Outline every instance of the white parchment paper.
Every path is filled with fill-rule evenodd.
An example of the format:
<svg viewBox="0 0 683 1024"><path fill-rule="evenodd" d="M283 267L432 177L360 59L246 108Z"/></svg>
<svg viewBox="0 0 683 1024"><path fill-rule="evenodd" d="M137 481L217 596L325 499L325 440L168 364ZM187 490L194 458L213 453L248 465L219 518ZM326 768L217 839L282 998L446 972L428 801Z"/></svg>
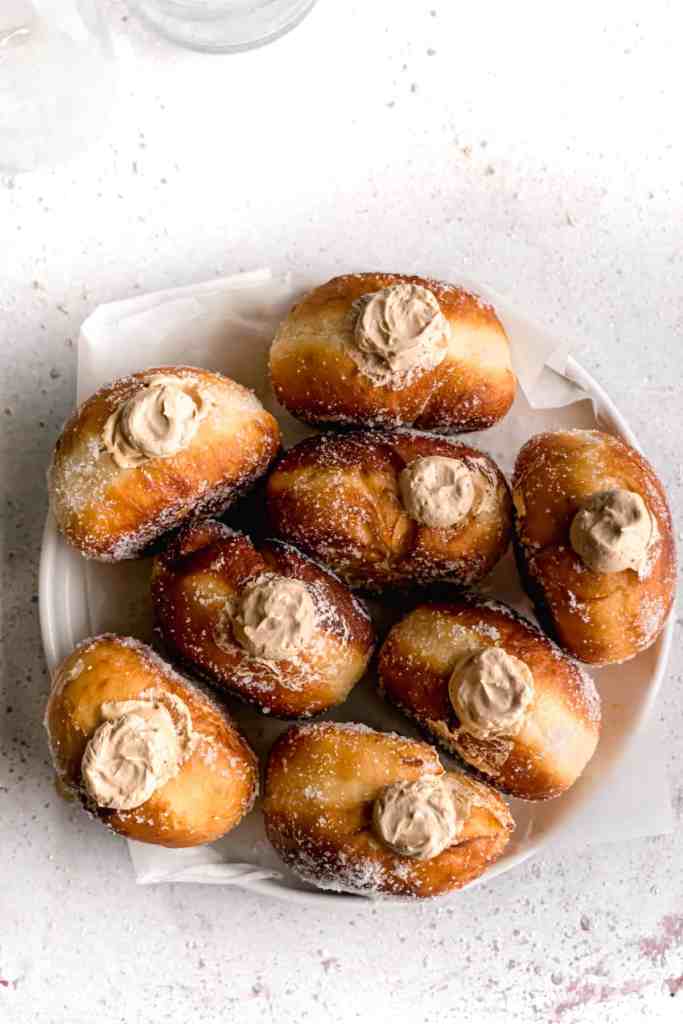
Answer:
<svg viewBox="0 0 683 1024"><path fill-rule="evenodd" d="M274 276L266 269L152 294L99 307L83 325L79 341L78 401L115 377L160 364L191 363L222 372L251 387L280 421L287 446L311 432L278 406L267 384L267 352L277 324L297 297L315 282ZM549 840L566 848L672 832L674 820L655 723L641 727L648 709L660 649L657 645L628 664L593 672L603 699L603 732L598 751L581 780L566 795L542 805L510 801L518 829L505 857L486 877L490 878ZM568 360L570 344L531 322L506 299L455 270L451 277L493 301L508 333L521 390L509 415L497 427L466 438L490 453L506 473L510 473L517 451L532 434L555 427L596 427L615 430L614 415L598 392L587 393L576 382ZM239 827L217 844L188 850L172 850L131 842L129 846L136 877L139 883L181 881L261 887L268 879L282 890L305 888L284 869L266 841L258 805ZM86 563L88 613L93 633L111 629L151 640L151 613L148 594L149 562L144 560L114 566ZM348 701L330 717L340 720L362 720L373 726L415 734L408 722L377 698L370 679L357 686ZM519 585L512 558L508 554L481 589L512 604L532 618L531 607ZM234 701L230 707L261 758L284 726Z"/></svg>

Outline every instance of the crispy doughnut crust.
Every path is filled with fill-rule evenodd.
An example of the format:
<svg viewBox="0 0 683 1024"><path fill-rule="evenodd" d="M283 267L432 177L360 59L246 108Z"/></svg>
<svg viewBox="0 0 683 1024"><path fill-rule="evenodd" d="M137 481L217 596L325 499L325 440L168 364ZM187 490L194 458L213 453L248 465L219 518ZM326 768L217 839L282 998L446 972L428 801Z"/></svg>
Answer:
<svg viewBox="0 0 683 1024"><path fill-rule="evenodd" d="M386 427L405 425L424 429L456 433L489 428L507 413L514 399L516 386L506 334L492 307L476 296L453 285L420 277L386 273L364 273L339 276L308 293L291 311L278 330L271 349L270 370L272 384L279 401L297 418L318 426L343 425ZM441 363L401 389L373 385L345 350L345 342L351 338L353 327L352 304L361 296L396 283L413 283L432 291L451 327L450 347Z"/></svg>
<svg viewBox="0 0 683 1024"><path fill-rule="evenodd" d="M68 541L87 557L105 561L116 561L141 555L159 538L189 519L222 511L257 480L266 470L280 447L279 425L248 389L215 372L187 366L160 366L116 381L93 394L70 417L57 441L48 477L51 506L60 529ZM138 391L148 377L159 374L193 382L210 391L213 403L188 446L170 457L151 459L141 466L125 469L117 466L102 444L102 430L111 413Z"/></svg>
<svg viewBox="0 0 683 1024"><path fill-rule="evenodd" d="M336 577L286 543L274 541L264 543L257 551L249 538L216 521L208 521L183 529L165 553L155 559L152 575L152 598L157 629L169 654L192 672L278 718L296 718L312 716L343 702L365 671L373 648L374 634L370 618L364 607ZM316 650L302 651L298 659L270 661L252 656L234 639L227 640L219 624L225 604L238 596L246 583L267 571L305 582L315 602L323 640ZM221 644L215 637L218 628Z"/></svg>
<svg viewBox="0 0 683 1024"><path fill-rule="evenodd" d="M652 466L634 448L611 435L595 430L568 430L539 434L528 441L518 454L514 473L515 547L520 574L544 629L569 653L583 662L601 665L626 661L651 645L662 630L672 606L675 590L676 562L671 515L664 490ZM641 576L632 569L608 574L592 572L572 549L569 538L570 524L581 503L593 492L622 487L640 494L656 521L660 539L653 549L646 572Z"/></svg>
<svg viewBox="0 0 683 1024"><path fill-rule="evenodd" d="M311 436L287 451L267 480L268 515L275 533L295 543L331 567L351 586L377 591L392 586L426 585L442 579L463 587L482 579L506 552L512 530L512 509L509 488L502 473L487 454L454 440L406 429L383 432L369 431ZM462 459L473 471L477 499L464 521L450 528L431 528L418 523L405 512L399 493L399 473L416 458L436 455Z"/></svg>
<svg viewBox="0 0 683 1024"><path fill-rule="evenodd" d="M483 873L503 852L514 826L507 804L491 788L453 771L471 802L469 815L456 842L434 858L423 861L393 853L377 839L372 828L372 804L385 785L402 780L414 780L426 774L439 776L444 773L435 749L428 744L389 733L378 732L360 724L324 722L292 727L276 741L268 759L264 805L265 826L268 838L280 856L300 877L320 888L372 896L431 898L460 888Z"/></svg>
<svg viewBox="0 0 683 1024"><path fill-rule="evenodd" d="M197 685L179 675L148 646L132 638L104 634L80 643L55 671L45 719L53 761L61 786L80 800L86 809L114 831L133 840L169 847L188 847L216 841L235 826L252 806L258 790L258 769L256 757L224 709ZM100 711L103 702L151 698L160 692L175 695L185 703L191 715L194 731L200 735L196 748L175 777L160 788L139 808L121 811L96 807L82 788L81 761L88 742L103 720Z"/></svg>
<svg viewBox="0 0 683 1024"><path fill-rule="evenodd" d="M460 600L419 606L392 628L379 654L379 691L450 753L456 755L480 776L506 793L527 800L541 800L558 796L576 781L595 751L600 731L600 700L592 680L533 625L500 602L481 603L471 596ZM447 686L466 636L483 647L497 646L526 663L534 676L534 697L521 731L514 737L480 739L458 731L460 723L450 701Z"/></svg>

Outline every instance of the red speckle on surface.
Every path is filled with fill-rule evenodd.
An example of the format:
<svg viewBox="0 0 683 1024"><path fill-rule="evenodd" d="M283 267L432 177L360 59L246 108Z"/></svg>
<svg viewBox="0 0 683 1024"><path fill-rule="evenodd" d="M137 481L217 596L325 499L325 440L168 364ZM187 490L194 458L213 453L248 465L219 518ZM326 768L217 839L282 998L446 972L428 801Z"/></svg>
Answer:
<svg viewBox="0 0 683 1024"><path fill-rule="evenodd" d="M10 983L8 980L0 978L0 986L7 988L10 987Z"/></svg>
<svg viewBox="0 0 683 1024"><path fill-rule="evenodd" d="M617 986L587 982L582 982L580 978L570 983L566 990L567 998L554 1007L554 1019L559 1022L565 1014L590 1004L600 1004L616 997L639 993L652 982L646 981L629 980Z"/></svg>
<svg viewBox="0 0 683 1024"><path fill-rule="evenodd" d="M607 994L610 990L608 986L599 986L592 983L581 983L577 980L572 982L567 988L568 998L557 1004L555 1008L555 1019L560 1020L565 1013L569 1011L593 1002L603 1002L608 996Z"/></svg>
<svg viewBox="0 0 683 1024"><path fill-rule="evenodd" d="M639 993L652 982L651 981L643 980L641 981L631 980L623 983L618 990L618 994L622 995L635 994Z"/></svg>
<svg viewBox="0 0 683 1024"><path fill-rule="evenodd" d="M666 915L660 922L661 931L659 935L642 938L639 942L641 954L651 961L655 965L663 962L667 953L670 949L683 943L683 914Z"/></svg>
<svg viewBox="0 0 683 1024"><path fill-rule="evenodd" d="M670 996L676 996L679 991L683 990L683 975L676 978L669 978L665 980L665 983L668 988Z"/></svg>

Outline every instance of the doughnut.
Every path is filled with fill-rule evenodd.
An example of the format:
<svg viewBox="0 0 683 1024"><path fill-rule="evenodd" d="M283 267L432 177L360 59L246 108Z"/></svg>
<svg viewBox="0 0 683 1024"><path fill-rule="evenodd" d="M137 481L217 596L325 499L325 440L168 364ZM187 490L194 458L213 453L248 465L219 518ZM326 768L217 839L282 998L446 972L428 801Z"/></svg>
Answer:
<svg viewBox="0 0 683 1024"><path fill-rule="evenodd" d="M265 542L257 549L248 537L210 519L183 529L167 550L155 558L152 574L152 598L156 625L166 652L189 672L279 718L299 718L321 713L342 702L365 672L373 647L373 628L365 608L336 577L290 545L275 541Z"/></svg>
<svg viewBox="0 0 683 1024"><path fill-rule="evenodd" d="M584 663L603 665L626 661L653 644L665 625L675 594L676 561L671 514L663 487L649 462L626 442L599 430L566 430L539 434L528 441L517 455L513 481L516 556L521 577L543 627L565 651Z"/></svg>
<svg viewBox="0 0 683 1024"><path fill-rule="evenodd" d="M141 556L163 536L193 518L223 511L265 472L280 446L280 432L276 420L265 410L252 392L220 374L187 366L160 366L116 381L93 394L71 415L58 439L48 474L49 501L57 524L66 540L88 558L111 562Z"/></svg>
<svg viewBox="0 0 683 1024"><path fill-rule="evenodd" d="M391 629L380 651L378 667L380 693L419 725L425 734L495 787L515 797L530 800L543 800L560 795L578 779L595 751L600 731L600 700L592 680L536 627L500 602L482 602L470 595L456 601L419 605Z"/></svg>
<svg viewBox="0 0 683 1024"><path fill-rule="evenodd" d="M323 561L351 586L377 592L390 587L410 587L445 581L464 587L485 577L507 550L512 528L511 500L506 480L489 455L452 439L406 429L381 432L326 433L304 439L285 454L267 479L266 490L269 521L275 533Z"/></svg>
<svg viewBox="0 0 683 1024"><path fill-rule="evenodd" d="M374 730L363 724L323 722L290 727L276 742L268 758L263 809L267 836L277 853L297 875L318 888L375 897L431 898L457 890L481 875L503 853L515 825L505 802L494 790L458 771L445 771L434 748L424 742Z"/></svg>
<svg viewBox="0 0 683 1024"><path fill-rule="evenodd" d="M454 285L414 276L382 273L359 273L337 277L311 291L292 309L277 331L270 353L270 379L278 400L298 419L324 428L331 425L383 427L402 426L452 433L480 430L492 426L507 413L515 397L516 379L511 366L508 338L493 308L478 297Z"/></svg>
<svg viewBox="0 0 683 1024"><path fill-rule="evenodd" d="M201 687L180 675L146 645L129 637L103 634L80 643L56 668L44 720L55 770L61 789L79 800L87 811L116 833L137 841L169 847L187 847L213 842L231 830L251 808L258 791L257 758L228 715Z"/></svg>

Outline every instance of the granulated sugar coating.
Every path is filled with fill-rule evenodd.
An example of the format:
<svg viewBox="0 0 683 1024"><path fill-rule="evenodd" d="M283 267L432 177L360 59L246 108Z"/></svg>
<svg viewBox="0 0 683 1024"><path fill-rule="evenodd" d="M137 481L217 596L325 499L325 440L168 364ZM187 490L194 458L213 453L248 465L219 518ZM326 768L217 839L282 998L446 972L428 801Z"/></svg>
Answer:
<svg viewBox="0 0 683 1024"><path fill-rule="evenodd" d="M171 846L193 846L217 840L252 809L258 793L257 761L226 709L199 683L182 676L148 646L130 637L104 634L82 642L56 670L44 720L54 766L62 787L81 802L85 810L122 835L145 842ZM186 752L172 778L156 790L140 806L119 810L98 806L81 779L81 759L96 726L101 723L100 703L111 701L158 702L165 708L179 733L187 736Z"/></svg>
<svg viewBox="0 0 683 1024"><path fill-rule="evenodd" d="M402 274L371 273L343 275L318 286L294 306L278 329L270 354L270 376L277 399L294 415L308 423L386 427L406 425L454 433L487 428L504 416L514 399L516 380L511 368L507 337L492 307L456 285ZM366 334L358 335L359 317L365 328L365 312L384 300L380 297L394 295L397 290L423 289L438 310L432 324L443 325L436 338L427 328L410 348L411 363L403 372L389 372L389 364L397 359L396 338L385 338L386 331L374 331L375 352ZM384 351L386 359L377 358Z"/></svg>
<svg viewBox="0 0 683 1024"><path fill-rule="evenodd" d="M625 662L650 646L662 629L672 605L675 585L676 562L671 515L664 490L652 467L639 452L612 435L595 430L566 430L536 435L524 445L518 456L513 479L515 519L515 545L520 574L544 628L572 655L585 662L598 665ZM637 493L654 524L646 558L638 570L628 568L618 572L597 572L590 569L571 546L571 526L578 511L591 496L617 488Z"/></svg>
<svg viewBox="0 0 683 1024"><path fill-rule="evenodd" d="M94 393L70 418L59 436L48 475L52 511L66 538L86 556L104 561L118 561L140 555L150 544L191 518L222 512L264 473L279 447L280 433L276 421L261 405L252 392L228 378L195 367L156 367L140 374L122 378ZM175 379L190 393L195 393L206 413L187 446L167 457L153 457L132 468L118 467L104 442L104 430L109 417L163 372L167 380Z"/></svg>
<svg viewBox="0 0 683 1024"><path fill-rule="evenodd" d="M577 666L533 624L499 601L483 601L474 594L452 600L420 605L392 628L381 650L378 663L380 691L444 749L465 761L472 769L504 791L522 799L543 800L558 796L577 780L595 752L601 722L600 699L593 680ZM523 664L531 684L531 698L514 730L488 735L478 729L473 735L459 718L450 690L459 685L458 666L469 656L496 646ZM482 706L484 710L493 699L488 692L481 693ZM482 709L482 727L487 719Z"/></svg>
<svg viewBox="0 0 683 1024"><path fill-rule="evenodd" d="M346 434L324 434L304 440L289 450L269 478L267 489L268 512L274 529L328 564L351 585L376 592L391 587L447 581L462 587L481 580L504 554L508 544L511 525L511 507L507 483L495 463L486 454L453 440L411 430L380 432L369 431ZM431 528L415 521L405 509L400 492L401 471L417 459L433 456L459 459L470 472L474 496L466 516L449 528Z"/></svg>
<svg viewBox="0 0 683 1024"><path fill-rule="evenodd" d="M286 718L312 716L343 702L365 671L373 646L374 632L367 610L334 575L290 545L271 541L256 549L248 537L212 521L185 530L171 547L154 562L152 593L158 631L168 651L192 672L200 675L225 692L237 695L267 713ZM265 578L297 581L312 602L311 636L282 657L267 657L245 648L234 626L245 588Z"/></svg>
<svg viewBox="0 0 683 1024"><path fill-rule="evenodd" d="M505 803L493 790L456 771L445 775L433 747L392 733L381 733L361 723L324 722L293 727L279 739L269 756L264 799L265 832L283 859L300 877L323 889L375 897L426 898L453 891L476 877L502 853L514 824ZM394 852L379 839L372 823L374 801L387 785L400 781L414 781L427 775L445 779L464 823L450 845L426 861Z"/></svg>

